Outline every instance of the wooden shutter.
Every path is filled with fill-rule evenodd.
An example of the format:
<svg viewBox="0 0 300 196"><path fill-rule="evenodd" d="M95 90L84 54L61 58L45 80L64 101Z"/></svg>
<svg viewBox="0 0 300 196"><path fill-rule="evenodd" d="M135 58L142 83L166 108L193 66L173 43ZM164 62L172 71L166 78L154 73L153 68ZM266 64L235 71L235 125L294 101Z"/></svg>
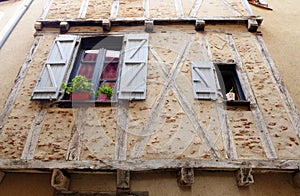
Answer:
<svg viewBox="0 0 300 196"><path fill-rule="evenodd" d="M119 99L136 99L140 100L146 98L146 84L147 72L148 50L148 34L130 34L126 36L126 42L124 58L122 65L122 70L120 82L119 95Z"/></svg>
<svg viewBox="0 0 300 196"><path fill-rule="evenodd" d="M192 79L193 83L194 97L197 99L211 99L215 100L217 98L216 93L217 93L215 77L214 76L214 64L211 62L192 62Z"/></svg>
<svg viewBox="0 0 300 196"><path fill-rule="evenodd" d="M72 60L72 56L76 41L76 36L68 35L59 35L56 39L49 54L36 86L33 92L32 98L33 100L50 99L57 99L61 85L71 60Z"/></svg>

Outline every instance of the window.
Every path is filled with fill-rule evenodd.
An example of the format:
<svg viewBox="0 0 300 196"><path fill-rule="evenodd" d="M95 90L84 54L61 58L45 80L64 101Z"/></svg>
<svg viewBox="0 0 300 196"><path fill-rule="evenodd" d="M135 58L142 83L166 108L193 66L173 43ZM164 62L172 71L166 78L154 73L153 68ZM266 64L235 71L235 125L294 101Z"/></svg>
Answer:
<svg viewBox="0 0 300 196"><path fill-rule="evenodd" d="M81 38L74 35L59 35L54 42L44 66L31 97L32 100L60 100L62 91L61 86L64 81L70 84L73 78L79 75L85 76L91 84L94 92L104 83L108 86L114 88L114 96L118 99L146 99L146 93L147 64L148 58L148 34L128 34L120 36L104 36ZM66 94L62 96L64 100L70 100L70 96Z"/></svg>
<svg viewBox="0 0 300 196"><path fill-rule="evenodd" d="M120 67L120 62L123 40L123 36L109 36L111 37L102 36L100 37L96 37L82 38L76 60L68 81L68 85L70 85L74 77L80 75L86 78L93 84L92 88L93 92L97 91L99 87L103 86L104 84L112 88L116 93L117 85L118 72ZM70 96L66 93L63 98L65 100L69 100ZM95 97L91 97L90 99L95 99Z"/></svg>

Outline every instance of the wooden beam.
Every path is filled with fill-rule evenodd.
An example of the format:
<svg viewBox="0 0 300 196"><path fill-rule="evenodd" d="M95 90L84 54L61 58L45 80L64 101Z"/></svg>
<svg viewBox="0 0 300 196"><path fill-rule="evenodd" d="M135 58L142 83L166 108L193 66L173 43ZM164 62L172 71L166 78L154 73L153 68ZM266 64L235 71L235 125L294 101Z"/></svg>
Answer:
<svg viewBox="0 0 300 196"><path fill-rule="evenodd" d="M248 167L242 167L238 170L237 175L237 183L239 187L244 187L249 186L249 185L254 183L254 179L252 175L252 168Z"/></svg>
<svg viewBox="0 0 300 196"><path fill-rule="evenodd" d="M248 19L256 20L259 25L262 21L262 17L258 16L234 16L232 17L203 17L199 18L191 17L185 17L163 18L151 18L155 25L162 25L175 24L188 25L190 24L195 25L196 20L201 20L205 21L205 24L242 24L240 25L248 24ZM104 19L82 19L77 19L40 19L36 22L41 22L43 27L60 28L60 22L69 22L70 27L83 26L101 26ZM110 18L111 26L140 26L144 25L145 17L141 17L139 18Z"/></svg>
<svg viewBox="0 0 300 196"><path fill-rule="evenodd" d="M254 19L249 19L247 23L248 31L251 32L256 32L258 28L258 22Z"/></svg>
<svg viewBox="0 0 300 196"><path fill-rule="evenodd" d="M67 33L70 27L70 24L68 22L64 21L60 22L60 26L59 24L60 28L60 33Z"/></svg>
<svg viewBox="0 0 300 196"><path fill-rule="evenodd" d="M172 160L168 159L146 160L128 160L124 161L116 160L100 161L82 160L66 161L62 160L58 161L54 160L52 161L30 160L23 160L1 159L0 162L0 168L3 170L16 170L47 169L67 169L71 170L75 169L80 170L86 169L91 170L115 170L121 168L124 170L137 171L153 170L162 169L176 169L183 167L187 167L196 169L207 170L214 170L219 171L223 170L234 171L239 170L246 160L256 172L261 170L265 171L269 170L274 172L279 171L290 172L299 170L300 160L281 160L259 159L255 160L247 159L230 160L222 159L211 159L189 158L184 159L176 159Z"/></svg>
<svg viewBox="0 0 300 196"><path fill-rule="evenodd" d="M40 38L41 37L37 36L34 41L32 46L28 54L27 55L25 60L15 80L15 82L13 88L12 88L10 93L6 99L6 101L2 110L0 114L0 134L1 132L1 131L7 118L11 111L15 101L17 97L25 77L30 66L32 60L37 48Z"/></svg>
<svg viewBox="0 0 300 196"><path fill-rule="evenodd" d="M149 5L150 7L149 2L151 0L143 0L144 15L144 18L149 18L150 17L149 10Z"/></svg>
<svg viewBox="0 0 300 196"><path fill-rule="evenodd" d="M70 179L59 169L54 169L52 173L51 182L51 186L57 190L62 191L67 191L69 188L70 183Z"/></svg>
<svg viewBox="0 0 300 196"><path fill-rule="evenodd" d="M79 160L80 158L81 151L82 147L82 143L84 131L84 127L86 122L87 112L87 107L86 107L82 106L84 107L80 107L77 109L73 109L74 113L75 113L74 116L75 117L74 122L75 122L72 128L71 138L69 144L67 152L67 160Z"/></svg>
<svg viewBox="0 0 300 196"><path fill-rule="evenodd" d="M103 19L102 24L103 31L106 31L107 32L111 30L111 23L109 19Z"/></svg>
<svg viewBox="0 0 300 196"><path fill-rule="evenodd" d="M300 172L299 171L295 173L293 177L293 181L294 185L298 188L300 188Z"/></svg>
<svg viewBox="0 0 300 196"><path fill-rule="evenodd" d="M154 26L154 22L151 20L145 20L145 32L149 33L153 32Z"/></svg>
<svg viewBox="0 0 300 196"><path fill-rule="evenodd" d="M181 168L179 172L178 173L178 181L179 185L184 186L192 186L192 185L194 182L194 169L192 168Z"/></svg>
<svg viewBox="0 0 300 196"><path fill-rule="evenodd" d="M44 7L41 15L41 19L45 19L49 11L51 4L52 6L52 1L54 0L48 0Z"/></svg>
<svg viewBox="0 0 300 196"><path fill-rule="evenodd" d="M127 100L119 100L119 106L117 110L117 131L116 135L115 154L115 160L126 160L127 154L127 129L128 113L129 101Z"/></svg>
<svg viewBox="0 0 300 196"><path fill-rule="evenodd" d="M119 6L119 0L113 0L113 1L110 14L110 18L116 18L118 14Z"/></svg>
<svg viewBox="0 0 300 196"><path fill-rule="evenodd" d="M130 190L130 171L124 170L122 170L118 169L117 172L117 190L119 191Z"/></svg>
<svg viewBox="0 0 300 196"><path fill-rule="evenodd" d="M47 112L47 110L45 106L42 106L39 111L38 110L35 114L35 117L33 121L27 137L27 138L22 154L21 159L28 160L29 160L33 159L36 147L38 142L39 136L39 134L42 128L44 119Z"/></svg>
<svg viewBox="0 0 300 196"><path fill-rule="evenodd" d="M199 10L201 6L203 0L195 0L193 7L189 15L191 17L196 17Z"/></svg>
<svg viewBox="0 0 300 196"><path fill-rule="evenodd" d="M80 10L78 16L78 18L85 18L89 2L89 0L82 0L82 2Z"/></svg>
<svg viewBox="0 0 300 196"><path fill-rule="evenodd" d="M197 19L195 23L195 30L198 31L204 31L205 25L205 21L203 20Z"/></svg>
<svg viewBox="0 0 300 196"><path fill-rule="evenodd" d="M184 15L182 5L182 1L180 0L174 0L174 2L177 14L177 17L183 17Z"/></svg>

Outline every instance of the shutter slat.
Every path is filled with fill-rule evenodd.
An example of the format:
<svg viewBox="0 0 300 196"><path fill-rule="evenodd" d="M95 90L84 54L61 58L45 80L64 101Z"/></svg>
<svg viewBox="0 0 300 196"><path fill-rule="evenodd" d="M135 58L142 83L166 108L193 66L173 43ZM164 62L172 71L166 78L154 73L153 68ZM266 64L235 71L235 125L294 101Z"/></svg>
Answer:
<svg viewBox="0 0 300 196"><path fill-rule="evenodd" d="M33 92L32 97L33 100L50 99L57 99L61 85L69 65L72 59L72 55L76 44L77 36L69 35L59 35L54 42L44 66L39 79Z"/></svg>
<svg viewBox="0 0 300 196"><path fill-rule="evenodd" d="M120 82L119 95L119 99L136 99L138 100L146 98L146 86L147 72L148 50L148 34L130 34L126 36L126 42L124 60L122 64L122 69Z"/></svg>
<svg viewBox="0 0 300 196"><path fill-rule="evenodd" d="M216 95L217 91L216 87L216 83L214 75L214 66L212 62L192 62L191 69L192 67L192 79L193 83L194 97L197 99L211 99L215 100L217 96Z"/></svg>

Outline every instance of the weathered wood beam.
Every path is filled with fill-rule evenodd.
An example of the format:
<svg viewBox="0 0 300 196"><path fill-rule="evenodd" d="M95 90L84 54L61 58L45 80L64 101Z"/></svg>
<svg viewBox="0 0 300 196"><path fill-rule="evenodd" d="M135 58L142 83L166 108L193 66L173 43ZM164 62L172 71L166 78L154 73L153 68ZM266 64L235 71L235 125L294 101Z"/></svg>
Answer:
<svg viewBox="0 0 300 196"><path fill-rule="evenodd" d="M115 153L115 160L126 160L127 152L127 129L128 113L129 101L127 100L120 100L119 102L119 106L117 110L117 132L116 136Z"/></svg>
<svg viewBox="0 0 300 196"><path fill-rule="evenodd" d="M47 112L47 110L43 105L40 110L35 113L35 117L33 121L27 137L27 138L22 154L21 159L28 160L33 159L36 147L38 142L39 134L42 128L44 119Z"/></svg>
<svg viewBox="0 0 300 196"><path fill-rule="evenodd" d="M239 187L242 187L249 186L249 185L254 183L254 179L252 175L252 168L250 167L242 167L238 170L237 175L237 183Z"/></svg>
<svg viewBox="0 0 300 196"><path fill-rule="evenodd" d="M57 190L62 191L67 191L69 189L70 181L69 177L66 176L66 174L64 174L64 172L59 169L54 169L52 173L51 182L51 186Z"/></svg>
<svg viewBox="0 0 300 196"><path fill-rule="evenodd" d="M128 190L129 192L130 188L130 171L124 170L122 170L118 169L117 172L117 191L124 191Z"/></svg>
<svg viewBox="0 0 300 196"><path fill-rule="evenodd" d="M82 2L80 10L78 16L78 18L85 18L89 2L89 0L82 0Z"/></svg>
<svg viewBox="0 0 300 196"><path fill-rule="evenodd" d="M119 0L114 0L112 4L110 15L110 18L116 18L118 14L119 6Z"/></svg>
<svg viewBox="0 0 300 196"><path fill-rule="evenodd" d="M154 22L151 20L145 20L145 32L151 33L152 31L153 33L154 27Z"/></svg>
<svg viewBox="0 0 300 196"><path fill-rule="evenodd" d="M60 22L60 23L59 27L60 25L60 32L63 33L67 33L70 27L70 24L68 22L64 21Z"/></svg>
<svg viewBox="0 0 300 196"><path fill-rule="evenodd" d="M153 21L154 25L160 25L175 24L186 25L191 24L195 26L196 20L200 20L205 21L205 24L236 24L247 25L249 19L256 21L259 25L262 21L262 17L258 16L238 16L234 17L204 17L200 18L190 17L185 17L163 18L147 18L143 17L135 18L110 18L111 26L140 26L144 25L146 19ZM70 27L85 26L102 26L104 19L84 19L81 18L77 19L40 19L35 22L41 23L42 27L56 28L60 28L61 22L67 22Z"/></svg>
<svg viewBox="0 0 300 196"><path fill-rule="evenodd" d="M51 4L52 6L52 1L54 0L48 0L46 4L45 3L45 7L44 7L41 15L41 19L45 19L49 11Z"/></svg>
<svg viewBox="0 0 300 196"><path fill-rule="evenodd" d="M194 182L194 169L192 168L181 168L179 172L178 173L178 182L180 186L191 186Z"/></svg>
<svg viewBox="0 0 300 196"><path fill-rule="evenodd" d="M109 19L103 19L102 24L103 31L110 31L111 29L111 23Z"/></svg>
<svg viewBox="0 0 300 196"><path fill-rule="evenodd" d="M149 5L150 7L149 2L151 0L143 0L144 15L145 18L149 18L150 16L149 9Z"/></svg>
<svg viewBox="0 0 300 196"><path fill-rule="evenodd" d="M251 32L256 32L258 28L258 26L259 26L257 21L254 19L249 19L247 23L248 31Z"/></svg>
<svg viewBox="0 0 300 196"><path fill-rule="evenodd" d="M197 19L195 23L195 30L198 31L204 31L205 25L205 21L203 20Z"/></svg>
<svg viewBox="0 0 300 196"><path fill-rule="evenodd" d="M23 82L31 63L33 55L35 54L37 48L38 42L39 44L40 36L36 37L30 50L26 57L25 61L21 67L19 72L15 80L14 86L13 87L8 97L7 98L3 108L0 114L0 133L2 129L7 118L11 111L15 101L17 97Z"/></svg>
<svg viewBox="0 0 300 196"><path fill-rule="evenodd" d="M192 17L196 17L199 10L201 6L203 0L195 0L195 2L191 11L190 12L189 16Z"/></svg>
<svg viewBox="0 0 300 196"><path fill-rule="evenodd" d="M250 160L239 159L237 160L215 159L200 159L187 158L183 159L176 159L172 160L168 159L146 160L145 161L139 160L134 160L122 161L118 160L98 161L92 161L88 160L82 161L62 161L64 160L56 161L26 160L0 159L0 167L2 170L37 169L56 169L54 168L63 169L71 169L109 170L115 170L121 168L124 170L137 171L151 170L164 169L177 169L183 167L187 167L196 169L207 170L222 170L235 171L241 168L241 167L245 161L249 162L251 168L257 171L261 170L286 171L286 172L297 171L299 170L300 160L272 160L268 159Z"/></svg>
<svg viewBox="0 0 300 196"><path fill-rule="evenodd" d="M174 0L175 8L177 13L177 17L183 17L184 15L182 5L182 1L180 0Z"/></svg>

